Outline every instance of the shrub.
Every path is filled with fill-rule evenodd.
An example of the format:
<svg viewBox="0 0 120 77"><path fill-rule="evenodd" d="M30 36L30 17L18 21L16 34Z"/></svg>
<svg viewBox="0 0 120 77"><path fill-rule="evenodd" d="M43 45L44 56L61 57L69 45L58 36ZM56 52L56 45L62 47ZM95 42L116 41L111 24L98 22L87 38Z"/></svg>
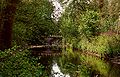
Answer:
<svg viewBox="0 0 120 77"><path fill-rule="evenodd" d="M18 50L15 50L18 48L14 47L13 48L3 51L0 52L0 60L1 58L0 63L0 69L1 67L0 72L0 76L5 77L38 77L43 76L41 75L45 72L41 69L43 69L43 66L42 65L37 63L37 58L35 58L31 57L29 51L26 49L22 51Z"/></svg>

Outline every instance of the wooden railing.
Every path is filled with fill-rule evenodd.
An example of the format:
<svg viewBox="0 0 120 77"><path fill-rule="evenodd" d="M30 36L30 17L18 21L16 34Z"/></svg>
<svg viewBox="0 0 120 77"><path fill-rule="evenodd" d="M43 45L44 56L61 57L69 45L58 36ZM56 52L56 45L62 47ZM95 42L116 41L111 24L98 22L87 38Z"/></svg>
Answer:
<svg viewBox="0 0 120 77"><path fill-rule="evenodd" d="M40 36L46 39L46 41L45 45L33 45L29 46L29 50L30 48L32 50L32 54L38 56L53 56L58 55L56 56L60 55L60 54L62 51L63 46L62 39L63 39L62 36L59 36L54 35L50 36Z"/></svg>

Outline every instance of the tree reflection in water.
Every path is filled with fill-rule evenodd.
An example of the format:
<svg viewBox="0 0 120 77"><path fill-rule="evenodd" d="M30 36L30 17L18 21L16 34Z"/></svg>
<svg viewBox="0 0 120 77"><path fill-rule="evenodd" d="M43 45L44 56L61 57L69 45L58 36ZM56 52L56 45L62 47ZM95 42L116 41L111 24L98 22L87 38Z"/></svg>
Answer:
<svg viewBox="0 0 120 77"><path fill-rule="evenodd" d="M59 68L60 67L62 72L67 73L69 73L70 77L120 77L120 65L118 65L111 63L108 61L102 60L99 58L94 57L90 56L86 56L78 54L73 54L71 55L66 55L65 57L65 55L61 57L60 56L58 61L57 59L57 63L59 64L59 67L56 68ZM63 77L61 76L55 76L58 77ZM57 66L57 64L54 65Z"/></svg>

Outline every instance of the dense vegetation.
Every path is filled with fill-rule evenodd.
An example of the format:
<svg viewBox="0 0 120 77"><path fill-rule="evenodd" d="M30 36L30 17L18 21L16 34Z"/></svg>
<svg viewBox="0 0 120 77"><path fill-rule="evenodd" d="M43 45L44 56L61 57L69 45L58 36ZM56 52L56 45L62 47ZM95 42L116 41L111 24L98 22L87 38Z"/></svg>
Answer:
<svg viewBox="0 0 120 77"><path fill-rule="evenodd" d="M0 55L0 60L1 58L0 66L1 70L0 68L0 76L5 77L17 77L15 76L24 77L39 77L43 75L43 73L45 73L43 70L44 67L39 63L37 63L37 58L31 57L30 52L26 49L22 51L17 50L18 48L19 47L15 46L13 48L6 50L3 52L1 50Z"/></svg>
<svg viewBox="0 0 120 77"><path fill-rule="evenodd" d="M59 30L59 29L52 20L51 18L51 14L53 10L52 8L53 8L51 4L48 1L44 0L40 1L38 0L34 0L31 2L22 2L18 5L18 9L16 13L16 14L15 18L16 17L13 30L14 32L13 31L14 35L13 33L14 40L13 41L18 44L22 44L20 43L27 44L39 44L43 43L43 40L41 39L44 39L40 37L43 36L48 36L53 34L55 34L53 35L58 34Z"/></svg>
<svg viewBox="0 0 120 77"><path fill-rule="evenodd" d="M104 6L103 4L102 8L98 8L100 7L99 2L98 3L93 1L89 5L86 1L82 0L80 2L74 1L73 2L70 7L66 10L66 12L63 16L60 23L61 25L61 31L63 35L66 39L66 41L73 45L73 47L81 48L83 50L88 50L95 51L99 53L105 52L103 53L108 53L113 50L110 50L111 47L114 50L112 47L114 41L114 48L115 47L117 47L115 44L118 45L119 45L119 35L116 34L119 33L119 14L118 16L119 5L118 6L116 1L116 4L113 0L114 3L109 6L108 3L110 2L105 1L103 2ZM113 14L108 10L114 10L114 14ZM119 53L119 47L117 48L115 48ZM114 9L110 9L115 5L116 5ZM117 2L119 3L119 1ZM114 52L116 52L115 50Z"/></svg>
<svg viewBox="0 0 120 77"><path fill-rule="evenodd" d="M42 36L61 35L63 37L65 45L67 46L66 49L61 57L57 58L57 62L58 62L61 68L62 72L67 73L69 73L71 77L92 77L100 74L100 77L118 77L119 75L120 70L117 70L118 73L116 75L113 71L110 75L110 71L112 66L107 63L107 65L104 61L97 58L94 58L90 56L86 56L82 54L88 51L96 53L103 57L107 57L112 58L119 55L120 53L120 25L120 17L119 13L120 9L120 1L118 0L110 0L112 1L106 0L73 0L69 6L69 7L65 8L65 12L64 12L59 20L60 21L56 21L50 17L53 12L54 7L52 5L48 0L2 0L0 3L1 8L0 17L0 77L46 77L50 76L47 74L49 74L47 70L45 70L45 66L40 63L38 63L38 58L32 56L29 49L27 47L30 45L41 45L45 44L45 38ZM9 9L9 7L14 9L7 10ZM61 4L63 0L60 0Z"/></svg>

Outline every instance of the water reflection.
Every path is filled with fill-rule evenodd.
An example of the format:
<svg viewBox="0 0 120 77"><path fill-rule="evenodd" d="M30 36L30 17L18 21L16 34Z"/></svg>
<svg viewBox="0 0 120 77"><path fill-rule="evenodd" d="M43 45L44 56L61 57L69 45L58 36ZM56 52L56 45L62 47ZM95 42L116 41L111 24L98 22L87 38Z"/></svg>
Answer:
<svg viewBox="0 0 120 77"><path fill-rule="evenodd" d="M65 55L64 55L58 57L54 57L56 56L49 58L51 57L45 57L41 58L42 61L40 62L44 62L43 64L48 67L47 68L46 70L48 70L49 74L47 74L51 77L120 77L120 66L119 64L115 64L111 62L103 60L99 58L94 57L85 55L81 55L80 53L76 53L72 54L68 53ZM50 65L51 67L49 68L48 66Z"/></svg>
<svg viewBox="0 0 120 77"><path fill-rule="evenodd" d="M65 57L65 55L59 58L59 62L58 62L62 71L62 72L67 73L69 73L71 77L120 77L120 65L111 63L111 62L103 60L99 58L88 56L77 54L67 54Z"/></svg>
<svg viewBox="0 0 120 77"><path fill-rule="evenodd" d="M61 72L59 67L57 63L55 61L52 66L51 74L52 76L50 77L70 77L69 74L64 74Z"/></svg>

